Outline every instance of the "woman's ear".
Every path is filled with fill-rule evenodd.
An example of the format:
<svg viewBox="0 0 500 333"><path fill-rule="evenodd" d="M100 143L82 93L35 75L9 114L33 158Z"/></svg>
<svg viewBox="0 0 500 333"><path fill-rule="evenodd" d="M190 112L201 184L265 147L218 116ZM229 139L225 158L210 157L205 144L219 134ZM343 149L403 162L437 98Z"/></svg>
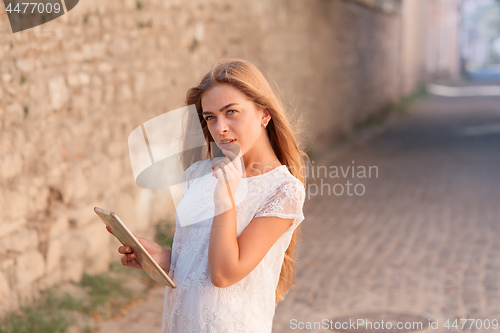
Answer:
<svg viewBox="0 0 500 333"><path fill-rule="evenodd" d="M271 116L270 113L267 109L263 109L262 122L263 120L266 124L271 120Z"/></svg>

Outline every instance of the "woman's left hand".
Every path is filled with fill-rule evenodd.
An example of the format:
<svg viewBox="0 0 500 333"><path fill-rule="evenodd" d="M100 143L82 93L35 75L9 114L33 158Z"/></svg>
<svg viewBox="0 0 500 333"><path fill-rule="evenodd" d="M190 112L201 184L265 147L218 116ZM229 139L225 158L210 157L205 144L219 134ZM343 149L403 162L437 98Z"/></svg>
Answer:
<svg viewBox="0 0 500 333"><path fill-rule="evenodd" d="M216 211L216 215L218 215L217 208L224 210L218 212L223 212L233 207L234 203L234 196L239 183L243 175L244 165L240 148L236 145L233 145L234 149L231 150L221 149L226 157L215 162L212 166L213 171L212 175L216 177L218 181L215 188L214 196Z"/></svg>

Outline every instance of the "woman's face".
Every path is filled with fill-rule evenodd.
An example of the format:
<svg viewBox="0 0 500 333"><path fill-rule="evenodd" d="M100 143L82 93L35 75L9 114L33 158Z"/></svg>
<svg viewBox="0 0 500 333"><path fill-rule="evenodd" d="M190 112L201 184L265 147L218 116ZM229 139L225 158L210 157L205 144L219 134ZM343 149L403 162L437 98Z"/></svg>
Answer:
<svg viewBox="0 0 500 333"><path fill-rule="evenodd" d="M264 114L262 109L260 109L240 91L232 86L227 84L220 84L209 90L202 95L201 101L203 112L203 116L207 123L210 132L214 140L219 147L223 149L227 149L236 145L241 149L243 155L251 149L263 134L263 129L262 122ZM228 141L232 139L232 143L223 143L220 141Z"/></svg>

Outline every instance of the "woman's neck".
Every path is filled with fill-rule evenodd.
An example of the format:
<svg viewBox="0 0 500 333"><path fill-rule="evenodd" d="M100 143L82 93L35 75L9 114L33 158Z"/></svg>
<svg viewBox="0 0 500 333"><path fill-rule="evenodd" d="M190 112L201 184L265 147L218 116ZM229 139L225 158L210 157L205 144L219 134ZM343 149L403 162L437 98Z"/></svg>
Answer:
<svg viewBox="0 0 500 333"><path fill-rule="evenodd" d="M253 151L249 151L243 156L243 160L245 169L246 177L249 177L262 174L268 172L277 167L281 165L269 142L269 145L265 145L258 150L253 148Z"/></svg>

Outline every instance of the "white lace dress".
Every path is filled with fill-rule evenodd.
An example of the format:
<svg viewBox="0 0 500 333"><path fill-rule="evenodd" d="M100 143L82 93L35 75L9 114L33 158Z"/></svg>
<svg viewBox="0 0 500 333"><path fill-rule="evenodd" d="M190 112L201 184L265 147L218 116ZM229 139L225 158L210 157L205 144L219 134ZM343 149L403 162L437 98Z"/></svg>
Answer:
<svg viewBox="0 0 500 333"><path fill-rule="evenodd" d="M273 216L294 220L293 225L279 238L256 268L244 278L235 284L226 288L217 288L211 282L208 265L208 248L213 216L203 220L203 216L210 216L213 212L213 191L217 180L212 175L212 159L195 162L181 175L181 180L184 184L184 196L177 208L176 229L173 244L170 273L178 288L166 287L163 320L163 333L172 332L262 333L271 332L275 308L275 293L285 252L290 242L293 231L304 219L302 211L305 198L305 190L303 184L289 172L287 166L283 165L263 174L241 179L235 196L241 188L245 189L244 199L235 198L237 215L237 231L238 237L254 217ZM179 217L196 219L201 222L180 226Z"/></svg>

